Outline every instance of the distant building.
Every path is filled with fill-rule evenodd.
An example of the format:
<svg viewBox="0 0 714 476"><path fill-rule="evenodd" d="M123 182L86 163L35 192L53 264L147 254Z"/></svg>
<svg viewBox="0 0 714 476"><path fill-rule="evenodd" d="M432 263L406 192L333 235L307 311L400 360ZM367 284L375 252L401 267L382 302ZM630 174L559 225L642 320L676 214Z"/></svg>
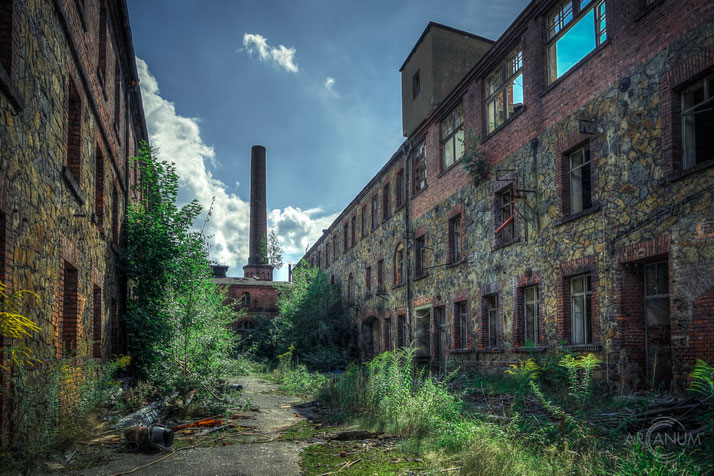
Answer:
<svg viewBox="0 0 714 476"><path fill-rule="evenodd" d="M39 358L69 357L102 361L124 350L120 318L126 295L126 281L118 269L118 254L122 246L123 225L128 203L138 197L131 188L139 181L138 171L127 159L136 153L140 140L148 140L125 0L0 0L0 278L12 291L31 290L39 297L30 301L26 314L42 328L31 344ZM8 402L1 399L2 433L6 435ZM9 374L2 375L3 396L9 388Z"/></svg>
<svg viewBox="0 0 714 476"><path fill-rule="evenodd" d="M714 3L709 1L534 0L495 43L430 22L401 69L404 134L407 139L304 256L306 261L319 267L344 289L359 329L362 359L415 341L419 358L438 366L448 360L479 368L503 367L535 354L559 350L595 354L604 361L601 375L626 388L682 389L697 358L714 363L714 135ZM484 158L485 172L471 177L459 161L471 153L472 138L480 138L476 150Z"/></svg>
<svg viewBox="0 0 714 476"><path fill-rule="evenodd" d="M243 267L244 277L227 277L228 265L213 265L214 282L222 287L227 288L227 296L234 304L235 309L245 312L235 324L235 329L240 332L248 332L253 329L255 317L274 317L278 315L277 298L278 292L273 279L273 266L268 263L266 252L267 247L266 170L266 151L264 146L256 145L251 148L250 226L249 235L249 253L248 264Z"/></svg>

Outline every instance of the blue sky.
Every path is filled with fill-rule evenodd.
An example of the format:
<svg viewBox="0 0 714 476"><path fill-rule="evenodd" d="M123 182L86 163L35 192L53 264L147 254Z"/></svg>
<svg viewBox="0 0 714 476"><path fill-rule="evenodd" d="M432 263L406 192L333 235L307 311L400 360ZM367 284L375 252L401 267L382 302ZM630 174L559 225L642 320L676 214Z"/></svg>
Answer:
<svg viewBox="0 0 714 476"><path fill-rule="evenodd" d="M251 145L261 144L267 147L269 226L277 230L286 253L286 262L295 262L388 159L401 143L401 84L398 70L429 21L435 21L496 40L529 2L522 0L485 1L475 0L352 1L328 0L259 1L127 0L150 134L161 158L175 162L182 179L181 201L197 197L205 207L216 197L209 231L213 236L212 258L232 266L228 274L240 276L247 257L248 241L249 154ZM276 279L286 278L286 268L276 272Z"/></svg>

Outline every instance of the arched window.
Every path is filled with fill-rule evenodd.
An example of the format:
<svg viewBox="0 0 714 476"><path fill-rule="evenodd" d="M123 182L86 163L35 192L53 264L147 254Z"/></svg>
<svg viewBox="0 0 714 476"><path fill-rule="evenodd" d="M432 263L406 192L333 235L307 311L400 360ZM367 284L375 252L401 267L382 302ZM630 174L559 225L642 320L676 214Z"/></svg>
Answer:
<svg viewBox="0 0 714 476"><path fill-rule="evenodd" d="M241 296L241 302L242 306L246 307L250 306L250 294L247 292L243 292Z"/></svg>
<svg viewBox="0 0 714 476"><path fill-rule="evenodd" d="M350 304L354 304L354 298L355 294L354 289L355 284L354 282L354 278L353 274L350 274L348 278L348 290L347 288L348 302Z"/></svg>
<svg viewBox="0 0 714 476"><path fill-rule="evenodd" d="M394 284L399 285L403 284L405 277L405 254L404 247L403 243L399 243L396 248L394 258Z"/></svg>

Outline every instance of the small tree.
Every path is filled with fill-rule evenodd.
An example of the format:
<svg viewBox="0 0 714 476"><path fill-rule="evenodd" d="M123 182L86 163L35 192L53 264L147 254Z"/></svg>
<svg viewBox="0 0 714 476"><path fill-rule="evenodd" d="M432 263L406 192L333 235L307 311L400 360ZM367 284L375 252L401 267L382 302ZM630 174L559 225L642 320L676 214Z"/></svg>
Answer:
<svg viewBox="0 0 714 476"><path fill-rule="evenodd" d="M311 369L324 371L346 366L353 354L353 333L350 319L345 312L339 287L330 285L326 275L317 268L310 266L303 261L298 265L293 273L293 282L278 286L278 299L279 315L275 318L273 331L278 353L286 352L290 346L294 345L294 355Z"/></svg>
<svg viewBox="0 0 714 476"><path fill-rule="evenodd" d="M476 136L474 132L470 130L468 130L463 141L464 145L464 153L461 161L462 165L472 179L472 183L477 187L487 174L486 166L486 162L482 152L479 147L480 143L480 136Z"/></svg>
<svg viewBox="0 0 714 476"><path fill-rule="evenodd" d="M283 251L281 247L275 230L271 230L268 236L264 237L261 243L261 262L272 266L277 269L281 268L283 264Z"/></svg>

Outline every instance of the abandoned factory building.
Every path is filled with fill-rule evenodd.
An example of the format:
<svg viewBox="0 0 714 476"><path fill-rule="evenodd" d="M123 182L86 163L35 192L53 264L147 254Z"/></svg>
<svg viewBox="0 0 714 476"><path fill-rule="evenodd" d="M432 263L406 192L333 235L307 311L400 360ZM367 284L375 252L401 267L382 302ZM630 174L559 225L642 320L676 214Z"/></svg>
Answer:
<svg viewBox="0 0 714 476"><path fill-rule="evenodd" d="M118 254L121 246L122 226L128 203L136 198L133 188L139 174L127 158L136 154L139 141L148 140L125 0L0 0L0 279L10 291L27 290L34 292L22 312L41 327L30 345L39 359L62 357L102 360L122 351L122 334L119 319L126 292L125 280L118 271ZM7 400L0 399L3 434L7 423ZM9 375L2 373L2 396L9 387Z"/></svg>
<svg viewBox="0 0 714 476"><path fill-rule="evenodd" d="M714 359L714 5L710 0L533 0L496 42L431 22L401 68L404 142L303 257L341 286L358 329L362 359L415 341L420 358L436 363L454 359L472 367L503 367L535 353L559 350L594 354L603 360L602 377L627 388L681 389L696 359ZM473 165L468 172L460 159L465 157Z"/></svg>

